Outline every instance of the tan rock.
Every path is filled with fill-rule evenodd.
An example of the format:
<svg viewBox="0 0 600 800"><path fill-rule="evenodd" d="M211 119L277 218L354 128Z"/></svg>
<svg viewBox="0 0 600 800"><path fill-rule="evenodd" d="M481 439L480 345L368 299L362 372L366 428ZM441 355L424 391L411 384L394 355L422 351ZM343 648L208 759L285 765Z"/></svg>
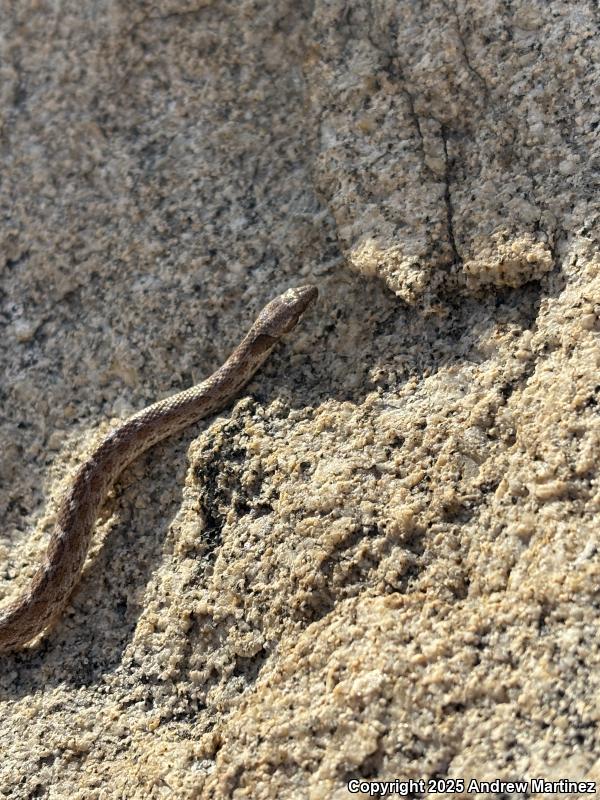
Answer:
<svg viewBox="0 0 600 800"><path fill-rule="evenodd" d="M25 588L44 549L61 487L115 419L205 377L227 356L263 303L288 286L317 282L320 300L232 407L149 452L124 474L98 522L83 579L56 628L26 650L0 661L0 794L13 798L348 798L348 780L497 779L598 780L599 630L600 265L597 220L598 30L594 4L540 4L351 2L196 4L175 1L161 4L11 4L1 17L0 128L2 132L0 408L0 601Z"/></svg>

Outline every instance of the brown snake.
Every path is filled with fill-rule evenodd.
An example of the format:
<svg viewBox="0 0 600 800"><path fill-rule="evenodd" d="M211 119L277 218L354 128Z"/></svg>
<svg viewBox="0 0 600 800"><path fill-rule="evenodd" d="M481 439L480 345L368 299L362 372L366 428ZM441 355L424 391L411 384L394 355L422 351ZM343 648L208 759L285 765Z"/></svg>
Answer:
<svg viewBox="0 0 600 800"><path fill-rule="evenodd" d="M282 336L294 328L303 312L318 295L314 286L304 286L287 291L267 304L256 319L246 336L220 368L202 383L151 405L132 416L109 433L78 471L60 503L55 526L42 562L35 573L28 590L13 602L0 611L0 652L21 647L57 620L79 579L89 546L97 514L111 487L123 469L153 445L223 407L234 397L263 363Z"/></svg>

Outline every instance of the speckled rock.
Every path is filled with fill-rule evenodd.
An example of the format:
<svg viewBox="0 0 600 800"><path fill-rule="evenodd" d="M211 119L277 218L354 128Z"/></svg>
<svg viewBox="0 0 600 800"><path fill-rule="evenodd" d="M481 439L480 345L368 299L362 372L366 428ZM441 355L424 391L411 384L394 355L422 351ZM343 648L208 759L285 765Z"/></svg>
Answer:
<svg viewBox="0 0 600 800"><path fill-rule="evenodd" d="M600 412L600 256L598 252L598 38L596 9L591 2L502 3L208 2L14 4L1 18L0 123L2 138L0 285L0 510L0 603L13 598L32 576L54 522L57 499L77 467L114 421L209 374L226 357L264 303L290 285L318 283L319 300L231 408L151 450L123 474L100 516L82 581L58 625L24 651L0 657L0 796L12 798L222 798L342 800L349 780L538 778L600 781L600 592Z"/></svg>

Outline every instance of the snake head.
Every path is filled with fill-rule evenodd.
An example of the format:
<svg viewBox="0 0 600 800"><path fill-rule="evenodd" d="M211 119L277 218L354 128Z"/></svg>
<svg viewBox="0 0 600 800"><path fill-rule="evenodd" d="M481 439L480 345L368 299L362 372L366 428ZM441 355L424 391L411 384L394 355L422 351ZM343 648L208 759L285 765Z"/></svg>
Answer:
<svg viewBox="0 0 600 800"><path fill-rule="evenodd" d="M288 290L267 304L258 317L254 326L256 334L277 340L294 328L302 314L318 295L317 287L309 285L288 289Z"/></svg>

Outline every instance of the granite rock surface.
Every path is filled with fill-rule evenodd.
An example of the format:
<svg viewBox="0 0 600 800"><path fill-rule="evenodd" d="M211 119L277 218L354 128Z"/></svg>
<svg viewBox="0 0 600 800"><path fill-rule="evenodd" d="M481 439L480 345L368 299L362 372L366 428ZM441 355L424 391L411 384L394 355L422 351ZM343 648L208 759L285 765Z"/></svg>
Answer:
<svg viewBox="0 0 600 800"><path fill-rule="evenodd" d="M230 409L155 447L123 473L100 516L82 579L58 625L26 649L0 658L0 798L348 798L348 780L565 778L600 781L600 489L597 466L600 449L599 44L597 7L591 2L409 2L342 0L306 2L40 2L5 4L0 20L0 326L0 602L7 602L28 585L52 529L58 498L75 470L115 421L210 374L235 346L263 304L290 285L317 283L321 297Z"/></svg>

